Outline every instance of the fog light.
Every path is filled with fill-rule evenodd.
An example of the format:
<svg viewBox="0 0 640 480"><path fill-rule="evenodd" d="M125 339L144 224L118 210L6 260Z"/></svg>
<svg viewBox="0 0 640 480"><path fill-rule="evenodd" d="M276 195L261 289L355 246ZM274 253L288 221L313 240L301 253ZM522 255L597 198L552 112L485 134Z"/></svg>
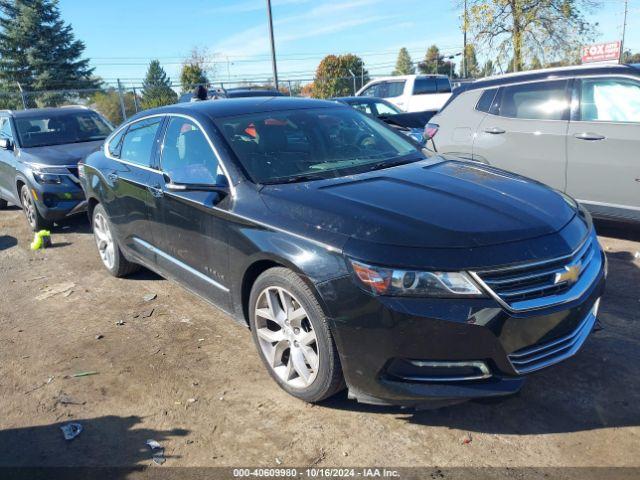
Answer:
<svg viewBox="0 0 640 480"><path fill-rule="evenodd" d="M492 376L488 366L484 361L442 361L420 360L394 359L389 365L387 369L387 374L394 377L407 381L420 382L458 382L484 380Z"/></svg>

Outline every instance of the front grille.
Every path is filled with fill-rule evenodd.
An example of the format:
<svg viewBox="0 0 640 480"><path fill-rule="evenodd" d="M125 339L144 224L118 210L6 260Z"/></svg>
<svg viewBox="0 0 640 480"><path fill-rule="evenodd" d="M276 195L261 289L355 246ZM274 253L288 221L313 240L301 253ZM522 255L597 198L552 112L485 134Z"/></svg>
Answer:
<svg viewBox="0 0 640 480"><path fill-rule="evenodd" d="M512 353L508 356L515 371L519 374L527 374L554 364L566 359L575 354L580 348L593 328L597 315L599 300L597 300L594 306L587 316L573 332L567 335L551 341L522 349Z"/></svg>
<svg viewBox="0 0 640 480"><path fill-rule="evenodd" d="M475 273L487 289L497 297L512 310L524 310L544 307L570 300L574 293L580 293L589 287L599 272L602 262L602 256L596 237L592 234L577 251L570 255L548 260L533 262L500 269L480 271Z"/></svg>

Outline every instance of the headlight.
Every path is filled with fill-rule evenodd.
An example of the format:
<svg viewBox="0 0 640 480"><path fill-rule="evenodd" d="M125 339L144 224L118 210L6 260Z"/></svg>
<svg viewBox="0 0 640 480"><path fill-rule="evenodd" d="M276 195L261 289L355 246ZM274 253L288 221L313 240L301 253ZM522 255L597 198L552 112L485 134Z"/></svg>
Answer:
<svg viewBox="0 0 640 480"><path fill-rule="evenodd" d="M55 167L49 168L38 167L32 169L33 177L38 183L55 184L60 184L64 181L63 176L55 173L61 169Z"/></svg>
<svg viewBox="0 0 640 480"><path fill-rule="evenodd" d="M357 279L365 289L377 295L450 298L451 297L483 297L483 292L465 272L440 272L418 271L395 269L373 266L354 260L349 260Z"/></svg>

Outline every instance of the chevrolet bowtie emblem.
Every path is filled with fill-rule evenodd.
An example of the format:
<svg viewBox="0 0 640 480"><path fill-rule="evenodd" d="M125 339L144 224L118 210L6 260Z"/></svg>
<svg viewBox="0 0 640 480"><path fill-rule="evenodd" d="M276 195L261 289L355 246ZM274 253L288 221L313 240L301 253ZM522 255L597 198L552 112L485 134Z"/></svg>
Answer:
<svg viewBox="0 0 640 480"><path fill-rule="evenodd" d="M569 267L565 265L565 271L561 272L556 272L554 280L554 284L565 283L572 284L576 283L579 277L580 272L581 268L581 264L577 264Z"/></svg>

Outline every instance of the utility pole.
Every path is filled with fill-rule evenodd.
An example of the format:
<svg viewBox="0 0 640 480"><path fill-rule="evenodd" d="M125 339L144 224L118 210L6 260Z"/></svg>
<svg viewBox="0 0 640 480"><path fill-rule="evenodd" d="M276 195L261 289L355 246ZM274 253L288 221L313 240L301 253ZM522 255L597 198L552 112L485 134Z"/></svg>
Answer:
<svg viewBox="0 0 640 480"><path fill-rule="evenodd" d="M461 73L463 78L467 78L467 27L468 23L467 8L467 0L464 0L463 25L463 48L462 69Z"/></svg>
<svg viewBox="0 0 640 480"><path fill-rule="evenodd" d="M624 61L624 49L626 30L627 21L628 7L628 0L625 0L624 17L623 23L622 38L621 44L620 48L619 63L623 63Z"/></svg>
<svg viewBox="0 0 640 480"><path fill-rule="evenodd" d="M271 4L271 0L267 0L267 8L269 28L272 61L272 65L275 88L278 91L278 80L276 59L275 44L274 40L273 25Z"/></svg>
<svg viewBox="0 0 640 480"><path fill-rule="evenodd" d="M350 69L348 69L349 72L352 77L353 83L353 94L355 97L356 89L357 91L356 84L356 74Z"/></svg>

